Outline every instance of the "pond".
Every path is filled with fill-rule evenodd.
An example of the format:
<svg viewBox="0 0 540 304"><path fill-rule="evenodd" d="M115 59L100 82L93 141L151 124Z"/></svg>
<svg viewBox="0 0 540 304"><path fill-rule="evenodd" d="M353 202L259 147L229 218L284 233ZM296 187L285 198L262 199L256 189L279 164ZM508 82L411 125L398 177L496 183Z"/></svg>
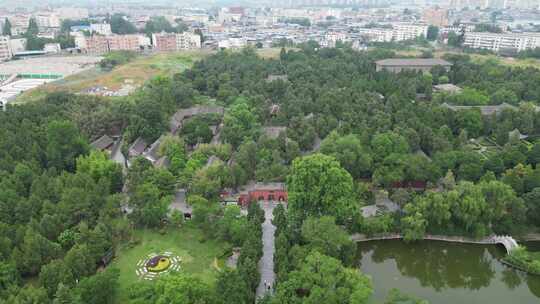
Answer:
<svg viewBox="0 0 540 304"><path fill-rule="evenodd" d="M463 244L434 241L425 241L408 244L400 240L387 240L364 242L358 243L360 270L372 278L374 289L373 303L382 303L391 288L397 288L406 293L428 301L433 304L478 303L501 304L513 303L526 304L540 304L540 276L532 276L502 265L497 259L504 257L505 251L503 247L498 245L485 245ZM536 251L540 250L540 242L523 244L529 248Z"/></svg>

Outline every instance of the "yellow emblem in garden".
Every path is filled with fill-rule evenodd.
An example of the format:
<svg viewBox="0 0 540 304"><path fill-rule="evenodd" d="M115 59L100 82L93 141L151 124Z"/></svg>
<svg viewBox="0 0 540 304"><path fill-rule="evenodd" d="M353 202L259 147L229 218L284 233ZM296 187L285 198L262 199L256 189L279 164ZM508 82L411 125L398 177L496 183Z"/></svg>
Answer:
<svg viewBox="0 0 540 304"><path fill-rule="evenodd" d="M171 265L171 261L169 257L161 255L158 255L148 260L147 264L146 262L146 267L148 271L153 272L161 272L167 270Z"/></svg>

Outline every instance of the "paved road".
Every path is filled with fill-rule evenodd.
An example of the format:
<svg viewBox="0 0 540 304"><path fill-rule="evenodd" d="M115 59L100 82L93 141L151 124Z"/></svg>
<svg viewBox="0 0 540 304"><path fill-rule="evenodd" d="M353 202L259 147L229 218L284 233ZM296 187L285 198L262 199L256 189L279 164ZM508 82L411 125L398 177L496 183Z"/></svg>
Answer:
<svg viewBox="0 0 540 304"><path fill-rule="evenodd" d="M262 298L267 291L269 286L273 287L275 279L274 266L274 253L275 249L274 244L275 233L276 227L272 224L273 212L276 203L268 202L262 202L261 205L265 213L265 221L262 225L262 229L263 233L262 237L263 245L263 255L259 263L259 271L261 275L261 279L256 292L257 298Z"/></svg>

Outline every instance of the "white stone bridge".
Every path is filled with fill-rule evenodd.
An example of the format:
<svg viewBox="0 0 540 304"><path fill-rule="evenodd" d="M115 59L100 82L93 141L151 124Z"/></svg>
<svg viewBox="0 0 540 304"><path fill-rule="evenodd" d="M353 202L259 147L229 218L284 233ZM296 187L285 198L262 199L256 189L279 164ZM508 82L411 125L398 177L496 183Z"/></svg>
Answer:
<svg viewBox="0 0 540 304"><path fill-rule="evenodd" d="M482 244L500 244L504 246L508 254L519 246L516 240L510 236L499 236L495 235L482 239L475 239L464 237L443 236L435 235L425 235L423 239L428 240L451 242L461 243ZM370 237L362 234L355 234L350 237L355 242L360 242L381 240L396 239L403 239L403 235L399 234L388 234Z"/></svg>

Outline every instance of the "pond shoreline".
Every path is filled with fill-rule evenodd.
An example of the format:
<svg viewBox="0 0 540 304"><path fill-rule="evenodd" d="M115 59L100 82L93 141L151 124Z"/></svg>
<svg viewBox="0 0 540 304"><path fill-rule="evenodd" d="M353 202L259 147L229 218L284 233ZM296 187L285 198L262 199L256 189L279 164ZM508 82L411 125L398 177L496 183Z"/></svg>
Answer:
<svg viewBox="0 0 540 304"><path fill-rule="evenodd" d="M499 261L499 262L508 267L512 268L530 275L540 276L540 274L533 272L532 272L528 270L523 267L508 261L503 258L497 260Z"/></svg>
<svg viewBox="0 0 540 304"><path fill-rule="evenodd" d="M489 236L485 238L478 239L462 236L431 235L426 235L420 240L426 240L441 241L462 243L479 244L493 244L493 242L487 241L493 236ZM379 241L384 240L399 239L403 239L403 235L397 233L393 234L379 234L371 236L366 235L357 233L351 235L351 239L355 242ZM522 236L514 238L519 242L540 241L540 234L529 234Z"/></svg>

